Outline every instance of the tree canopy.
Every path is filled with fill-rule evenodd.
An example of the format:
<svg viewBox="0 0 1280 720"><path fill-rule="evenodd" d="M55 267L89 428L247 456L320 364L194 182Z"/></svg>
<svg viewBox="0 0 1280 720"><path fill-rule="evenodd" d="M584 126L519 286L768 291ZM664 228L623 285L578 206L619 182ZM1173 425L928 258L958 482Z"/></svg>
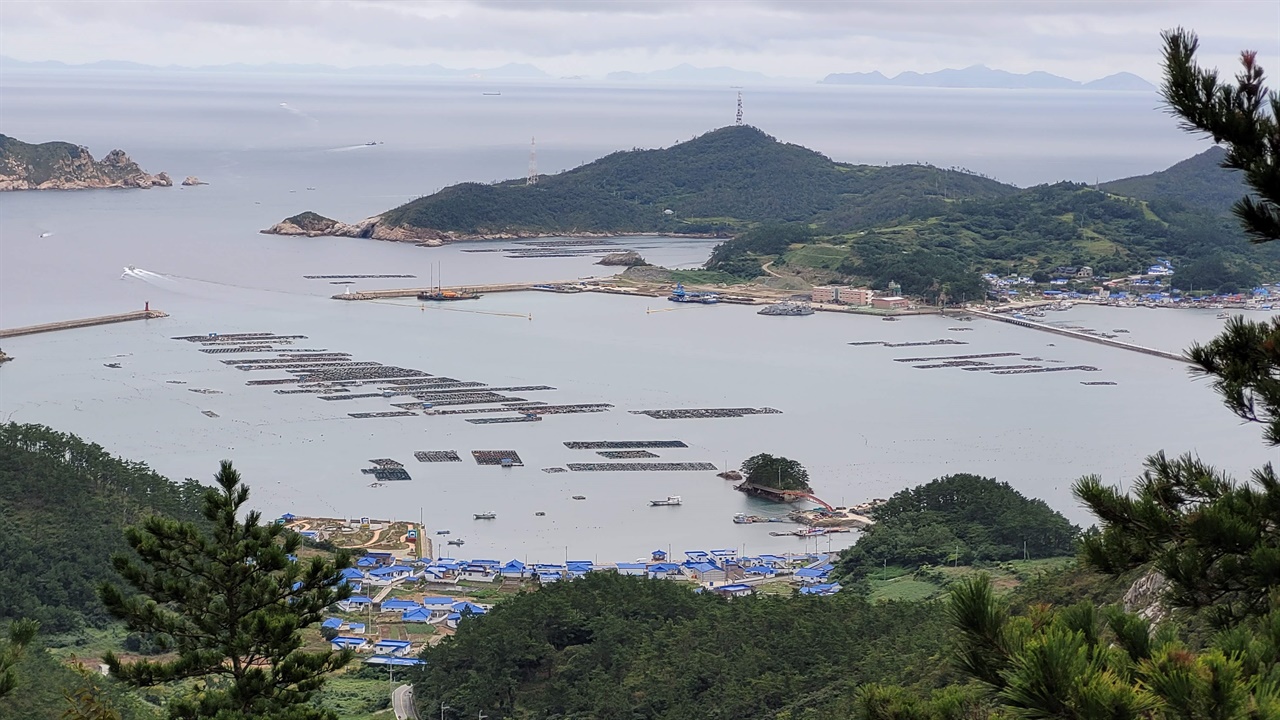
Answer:
<svg viewBox="0 0 1280 720"><path fill-rule="evenodd" d="M179 520L197 520L202 486L192 480L177 484L153 472L145 464L114 458L100 446L44 426L10 423L0 426L0 558L0 621L27 618L39 622L44 633L61 633L87 626L102 627L111 620L96 594L97 584L117 577L109 562L112 554L126 549L123 528L157 512Z"/></svg>
<svg viewBox="0 0 1280 720"><path fill-rule="evenodd" d="M223 461L215 480L217 487L204 490L201 512L210 529L206 531L196 524L153 515L125 533L136 558L122 553L113 557L113 566L138 594L128 594L113 583L102 583L99 594L109 611L134 631L168 638L176 658L125 662L111 652L103 657L113 676L140 687L194 678L204 681L195 693L171 699L166 709L172 720L249 720L266 717L284 720L327 720L337 716L308 703L328 674L344 666L351 657L349 651L305 651L300 630L320 622L326 607L351 595L339 572L350 563L345 553L332 562L318 555L304 562L293 559L302 537L276 523L263 524L257 510L238 518L250 494L229 461Z"/></svg>
<svg viewBox="0 0 1280 720"><path fill-rule="evenodd" d="M1027 498L1006 483L971 474L957 474L942 477L923 485L900 491L872 511L876 524L865 530L855 546L841 553L838 567L845 575L857 578L885 564L909 567L950 562L969 564L975 561L996 561L1024 558L1041 558L1068 555L1074 552L1079 529L1041 500Z"/></svg>
<svg viewBox="0 0 1280 720"><path fill-rule="evenodd" d="M743 462L741 469L746 481L756 485L782 490L810 491L808 471L797 461L783 457L762 453L751 457Z"/></svg>

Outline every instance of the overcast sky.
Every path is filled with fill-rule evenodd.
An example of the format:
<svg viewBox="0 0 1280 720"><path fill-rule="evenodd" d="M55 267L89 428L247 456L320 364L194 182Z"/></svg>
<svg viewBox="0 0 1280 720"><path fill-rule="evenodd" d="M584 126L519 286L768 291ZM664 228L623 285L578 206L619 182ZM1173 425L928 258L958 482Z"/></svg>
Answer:
<svg viewBox="0 0 1280 720"><path fill-rule="evenodd" d="M21 60L58 60L74 63L121 59L152 64L321 63L343 66L437 63L452 67L482 67L525 61L556 75L597 75L616 70L655 70L686 62L701 66L725 65L777 75L817 79L831 72L933 70L979 64L1019 72L1044 70L1083 81L1124 70L1158 80L1159 30L1181 24L1200 33L1205 64L1231 68L1240 49L1259 49L1264 67L1280 73L1280 0L1143 1L1131 0L936 0L868 2L849 0L374 0L98 1L0 0L0 53Z"/></svg>

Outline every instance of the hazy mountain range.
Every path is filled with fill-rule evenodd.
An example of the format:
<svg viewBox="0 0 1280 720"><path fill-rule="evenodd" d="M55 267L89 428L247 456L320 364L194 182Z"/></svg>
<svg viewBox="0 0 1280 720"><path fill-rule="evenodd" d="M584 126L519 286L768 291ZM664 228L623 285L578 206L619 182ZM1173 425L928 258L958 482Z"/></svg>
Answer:
<svg viewBox="0 0 1280 720"><path fill-rule="evenodd" d="M1078 89L1132 91L1154 90L1155 86L1137 75L1126 72L1117 73L1092 81L1082 82L1040 71L1022 74L989 68L983 65L975 65L961 69L946 69L928 73L904 72L892 77L887 77L878 71L851 73L836 73L826 76L821 82L825 84L962 88L1045 89Z"/></svg>
<svg viewBox="0 0 1280 720"><path fill-rule="evenodd" d="M531 64L512 63L490 68L450 68L438 64L418 65L381 65L344 68L321 64L291 64L283 63L188 66L177 65L157 66L125 61L100 61L83 64L70 64L57 61L26 62L0 55L0 70L78 70L128 72L163 71L178 72L369 75L474 79L553 79L552 75ZM928 73L904 72L889 78L878 71L829 74L819 82L826 84L968 88L1044 89L1074 89L1142 91L1155 89L1152 84L1132 73L1122 72L1085 83L1040 71L1021 74L976 65L963 69L947 69ZM807 79L774 76L728 67L704 67L682 64L668 69L647 72L615 71L603 76L574 77L562 79L665 84L712 84L808 83Z"/></svg>

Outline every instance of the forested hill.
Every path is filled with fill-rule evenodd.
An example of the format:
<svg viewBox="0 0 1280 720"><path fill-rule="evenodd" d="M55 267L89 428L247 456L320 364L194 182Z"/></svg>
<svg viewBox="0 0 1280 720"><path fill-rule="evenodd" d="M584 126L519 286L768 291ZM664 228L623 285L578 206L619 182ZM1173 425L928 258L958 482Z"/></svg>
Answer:
<svg viewBox="0 0 1280 720"><path fill-rule="evenodd" d="M378 228L365 231L375 236L431 237L452 233L462 237L516 233L631 232L731 233L753 223L803 221L847 229L872 225L908 213L942 209L947 198L997 198L1017 191L1011 186L968 173L917 165L885 167L838 163L817 152L778 140L751 126L729 126L664 149L621 151L568 171L542 177L531 187L522 179L495 184L463 183L415 200L378 216Z"/></svg>
<svg viewBox="0 0 1280 720"><path fill-rule="evenodd" d="M0 427L0 623L22 617L38 620L45 634L104 624L109 620L95 593L99 581L116 578L109 559L113 553L126 550L123 528L154 512L185 520L197 519L202 486L198 482L173 483L140 463L114 458L101 447L39 425L5 424Z"/></svg>
<svg viewBox="0 0 1280 720"><path fill-rule="evenodd" d="M1220 167L1227 151L1219 146L1214 146L1163 171L1102 183L1101 188L1107 192L1152 202L1175 201L1184 205L1224 213L1238 200L1249 191L1240 172Z"/></svg>

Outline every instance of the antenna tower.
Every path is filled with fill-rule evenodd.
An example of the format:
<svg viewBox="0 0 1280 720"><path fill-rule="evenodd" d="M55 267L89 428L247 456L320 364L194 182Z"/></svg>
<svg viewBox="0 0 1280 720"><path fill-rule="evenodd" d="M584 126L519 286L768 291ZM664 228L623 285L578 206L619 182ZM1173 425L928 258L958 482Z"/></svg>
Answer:
<svg viewBox="0 0 1280 720"><path fill-rule="evenodd" d="M536 159L536 138L531 138L531 146L529 160L528 172L526 182L527 185L533 185L537 184L538 178Z"/></svg>
<svg viewBox="0 0 1280 720"><path fill-rule="evenodd" d="M742 92L737 92L737 107L735 125L742 126L743 114L743 107Z"/></svg>

